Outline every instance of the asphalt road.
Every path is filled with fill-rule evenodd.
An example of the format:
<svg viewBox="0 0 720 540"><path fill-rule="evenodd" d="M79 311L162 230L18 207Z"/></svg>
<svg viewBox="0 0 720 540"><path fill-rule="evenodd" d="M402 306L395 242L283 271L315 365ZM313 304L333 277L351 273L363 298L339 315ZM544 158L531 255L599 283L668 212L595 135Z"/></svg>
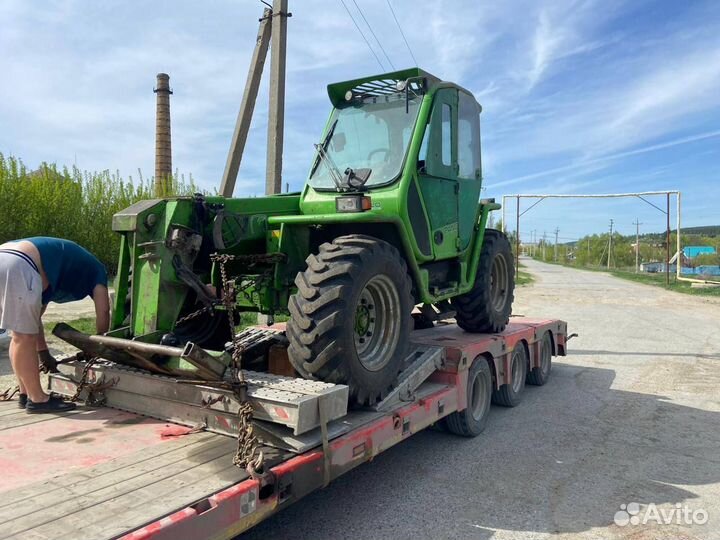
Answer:
<svg viewBox="0 0 720 540"><path fill-rule="evenodd" d="M251 530L242 539L436 539L625 538L634 540L656 538L720 538L720 346L720 301L673 293L594 272L583 272L526 260L536 284L518 290L514 313L534 317L563 318L579 336L570 342L568 357L554 360L552 377L545 387L528 387L523 402L513 410L494 406L486 432L476 439L464 439L433 430L420 433ZM639 503L638 525L615 525L615 514L630 503ZM686 516L708 521L703 525L678 525Z"/></svg>

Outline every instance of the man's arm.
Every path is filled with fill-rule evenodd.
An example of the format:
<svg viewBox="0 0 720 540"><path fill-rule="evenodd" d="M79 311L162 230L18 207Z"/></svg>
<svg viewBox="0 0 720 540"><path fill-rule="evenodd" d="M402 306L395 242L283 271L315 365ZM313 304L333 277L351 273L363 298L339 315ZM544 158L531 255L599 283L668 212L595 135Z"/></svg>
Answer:
<svg viewBox="0 0 720 540"><path fill-rule="evenodd" d="M95 305L96 319L96 328L97 334L104 334L109 330L110 320L110 304L108 290L106 286L98 284L93 290L92 297Z"/></svg>
<svg viewBox="0 0 720 540"><path fill-rule="evenodd" d="M57 372L57 363L54 357L49 353L47 342L46 342L42 320L40 320L39 331L36 337L36 348L41 370L46 373L53 373ZM46 310L47 303L41 307L41 318Z"/></svg>
<svg viewBox="0 0 720 540"><path fill-rule="evenodd" d="M42 322L40 319L39 330L36 340L36 348L37 352L46 351L48 350L48 346L45 338L44 329ZM45 312L48 304L44 304L41 309L41 318Z"/></svg>

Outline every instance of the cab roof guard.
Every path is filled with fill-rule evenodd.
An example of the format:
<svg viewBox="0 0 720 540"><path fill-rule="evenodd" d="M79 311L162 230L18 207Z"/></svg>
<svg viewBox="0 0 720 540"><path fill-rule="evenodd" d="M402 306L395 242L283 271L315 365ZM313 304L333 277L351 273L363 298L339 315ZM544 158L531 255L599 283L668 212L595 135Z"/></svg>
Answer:
<svg viewBox="0 0 720 540"><path fill-rule="evenodd" d="M416 94L423 93L441 82L439 78L419 68L408 69L330 84L327 88L329 97L335 107L345 103L347 91L351 91L354 96L365 98L385 96L399 93L405 89L398 87L398 83L410 80L408 89Z"/></svg>

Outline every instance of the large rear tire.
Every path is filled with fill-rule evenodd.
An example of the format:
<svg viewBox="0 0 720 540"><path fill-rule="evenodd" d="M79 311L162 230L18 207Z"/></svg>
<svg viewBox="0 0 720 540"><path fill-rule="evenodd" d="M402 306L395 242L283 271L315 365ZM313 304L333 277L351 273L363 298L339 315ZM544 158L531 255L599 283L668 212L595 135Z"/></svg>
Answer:
<svg viewBox="0 0 720 540"><path fill-rule="evenodd" d="M297 293L291 296L288 306L291 316L287 324L288 350L290 362L302 376L334 383L347 384L350 388L351 401L358 404L373 404L385 395L397 377L408 349L409 335L413 324L411 314L412 307L411 284L404 261L394 246L376 238L360 235L349 235L336 238L333 242L321 244L317 255L311 255L306 259L307 269L296 276Z"/></svg>
<svg viewBox="0 0 720 540"><path fill-rule="evenodd" d="M486 229L474 285L470 291L453 299L452 303L455 308L457 324L467 332L478 333L497 333L505 329L510 317L514 295L514 264L509 241L501 231Z"/></svg>

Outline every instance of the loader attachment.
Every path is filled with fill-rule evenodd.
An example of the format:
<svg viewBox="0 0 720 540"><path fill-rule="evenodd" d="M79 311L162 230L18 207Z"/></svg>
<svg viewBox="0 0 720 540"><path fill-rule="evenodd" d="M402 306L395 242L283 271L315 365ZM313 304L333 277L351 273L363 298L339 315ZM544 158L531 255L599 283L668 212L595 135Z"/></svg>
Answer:
<svg viewBox="0 0 720 540"><path fill-rule="evenodd" d="M53 335L76 347L91 357L100 357L116 363L149 371L153 373L183 378L203 379L210 381L220 381L230 361L230 356L225 352L209 352L190 342L182 348L148 343L115 337L83 334L65 323L58 323L53 330Z"/></svg>

